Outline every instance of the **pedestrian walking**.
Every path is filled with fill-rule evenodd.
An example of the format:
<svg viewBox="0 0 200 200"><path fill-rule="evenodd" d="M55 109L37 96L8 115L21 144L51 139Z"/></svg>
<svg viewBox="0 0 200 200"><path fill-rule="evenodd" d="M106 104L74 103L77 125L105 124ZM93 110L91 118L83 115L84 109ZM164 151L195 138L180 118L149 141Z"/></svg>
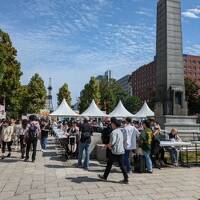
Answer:
<svg viewBox="0 0 200 200"><path fill-rule="evenodd" d="M36 156L37 144L38 140L40 137L40 133L41 133L39 124L36 116L35 115L31 115L29 118L30 122L28 126L28 130L25 136L26 146L26 156L25 161L28 161L29 159L29 152L32 144L33 151L32 156L32 162L35 162Z"/></svg>
<svg viewBox="0 0 200 200"><path fill-rule="evenodd" d="M131 118L127 117L129 118L126 118L125 122L125 126L123 130L124 134L124 145L125 149L124 160L124 165L127 171L127 173L131 173L132 170L129 157L130 156L130 152L134 150L136 150L136 145L137 137L138 139L140 134L139 132L135 127L131 125Z"/></svg>
<svg viewBox="0 0 200 200"><path fill-rule="evenodd" d="M121 183L128 184L128 176L125 168L123 162L123 157L125 152L124 147L124 140L122 131L120 127L121 126L121 122L115 118L112 118L111 123L113 131L112 132L110 138L110 143L106 146L111 149L111 154L108 159L107 164L105 171L103 175L99 175L99 178L106 181L109 175L111 169L114 162L117 162L123 174L124 178L121 182Z"/></svg>
<svg viewBox="0 0 200 200"><path fill-rule="evenodd" d="M89 147L91 142L91 138L93 130L90 124L89 123L89 119L85 118L83 123L80 128L81 135L79 148L78 161L78 167L82 167L87 170L89 169L89 164L90 156ZM83 165L82 166L82 162L83 152L85 152L85 157Z"/></svg>
<svg viewBox="0 0 200 200"><path fill-rule="evenodd" d="M22 127L19 133L20 146L21 158L22 159L24 159L25 153L26 144L25 143L25 135L27 134L28 128L28 121L27 119L23 119L22 122Z"/></svg>
<svg viewBox="0 0 200 200"><path fill-rule="evenodd" d="M3 125L2 132L2 160L3 158L4 160L5 156L6 145L8 150L8 155L6 157L11 157L11 153L12 149L11 147L15 136L14 135L14 127L11 122L12 121L5 121Z"/></svg>

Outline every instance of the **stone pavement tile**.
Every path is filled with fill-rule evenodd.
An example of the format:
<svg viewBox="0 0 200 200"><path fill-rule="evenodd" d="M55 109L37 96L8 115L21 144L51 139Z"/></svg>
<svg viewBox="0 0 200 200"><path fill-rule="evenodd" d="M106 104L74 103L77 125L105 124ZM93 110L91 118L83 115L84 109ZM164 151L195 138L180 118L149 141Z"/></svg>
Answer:
<svg viewBox="0 0 200 200"><path fill-rule="evenodd" d="M13 186L8 186L6 184L2 191L3 192L7 192L12 191L16 192L18 187L17 185Z"/></svg>
<svg viewBox="0 0 200 200"><path fill-rule="evenodd" d="M9 198L14 196L15 192L11 191L13 192L1 192L0 195L0 200L5 200L9 199Z"/></svg>
<svg viewBox="0 0 200 200"><path fill-rule="evenodd" d="M27 193L26 195L22 194L23 195L16 195L8 199L11 200L28 200L29 199L29 195Z"/></svg>
<svg viewBox="0 0 200 200"><path fill-rule="evenodd" d="M59 192L50 192L46 193L47 200L49 198L55 199L54 200L59 198L60 196Z"/></svg>
<svg viewBox="0 0 200 200"><path fill-rule="evenodd" d="M36 194L45 193L45 190L43 189L32 189L28 190L22 193L25 194L33 195Z"/></svg>
<svg viewBox="0 0 200 200"><path fill-rule="evenodd" d="M71 191L66 191L60 192L60 196L63 197L67 196L82 195L88 195L88 192L85 190L69 190Z"/></svg>
<svg viewBox="0 0 200 200"><path fill-rule="evenodd" d="M177 197L176 194L167 192L168 193L163 193L151 194L147 194L154 200L158 200L167 198L168 199L173 199Z"/></svg>
<svg viewBox="0 0 200 200"><path fill-rule="evenodd" d="M106 200L122 200L122 198L118 197L113 197L109 198L106 198ZM101 199L97 199L100 200L105 200L105 198ZM134 198L130 199L133 200L133 199Z"/></svg>
<svg viewBox="0 0 200 200"><path fill-rule="evenodd" d="M158 192L158 193L167 192L176 192L181 190L176 186L172 186L174 187L170 186L166 185L167 186L161 187L158 185L154 185L154 190Z"/></svg>
<svg viewBox="0 0 200 200"><path fill-rule="evenodd" d="M57 182L52 182L50 183L45 183L44 185L47 189L47 187L50 188L58 187L58 186Z"/></svg>
<svg viewBox="0 0 200 200"><path fill-rule="evenodd" d="M106 198L113 197L123 197L134 196L128 191L121 191L119 192L112 192L104 193L104 194Z"/></svg>
<svg viewBox="0 0 200 200"><path fill-rule="evenodd" d="M89 183L91 182L89 182L84 183L82 184L86 187L84 188L95 189L99 188L97 184L94 182Z"/></svg>
<svg viewBox="0 0 200 200"><path fill-rule="evenodd" d="M147 195L151 194L154 195L158 194L158 192L152 189L145 189L144 191L142 187L137 190L130 190L129 192L134 195L134 196L147 194Z"/></svg>
<svg viewBox="0 0 200 200"><path fill-rule="evenodd" d="M131 174L129 178L129 185L122 185L117 182L123 178L119 168L114 167L114 169L109 177L110 182L102 182L98 180L96 171L104 171L105 167L97 162L92 162L91 171L86 171L72 167L69 167L77 161L72 160L66 162L62 162L58 159L51 159L51 155L43 157L42 156L41 152L37 152L37 159L36 163L25 163L20 161L11 163L1 162L0 167L1 174L0 179L0 200L43 200L96 200L105 200L103 199L112 200L181 200L198 200L200 197L200 168L177 168L179 169L166 168L159 170L155 169L153 174ZM18 153L13 152L13 156L19 157Z"/></svg>
<svg viewBox="0 0 200 200"><path fill-rule="evenodd" d="M195 197L200 199L200 196L198 192L197 193L197 189L196 191L186 191L176 192L175 195L180 198L183 197L181 198L185 198L188 197L186 198Z"/></svg>
<svg viewBox="0 0 200 200"><path fill-rule="evenodd" d="M148 195L136 195L138 196L133 196L129 197L131 196L127 197L122 197L122 200L154 200Z"/></svg>
<svg viewBox="0 0 200 200"><path fill-rule="evenodd" d="M93 194L81 195L76 195L77 199L78 200L94 200L99 199L103 199L106 197L101 193L95 193L97 194Z"/></svg>
<svg viewBox="0 0 200 200"><path fill-rule="evenodd" d="M103 193L110 193L114 192L114 189L111 187L108 187L104 188L100 188L96 189L92 188L88 188L87 190L89 194L101 193L105 194Z"/></svg>
<svg viewBox="0 0 200 200"><path fill-rule="evenodd" d="M17 189L16 194L22 194L30 190L32 188L29 186L19 186Z"/></svg>
<svg viewBox="0 0 200 200"><path fill-rule="evenodd" d="M47 194L49 192L62 192L71 191L72 189L72 187L47 187L46 190Z"/></svg>
<svg viewBox="0 0 200 200"><path fill-rule="evenodd" d="M35 194L31 194L30 196L31 200L34 199L35 200L44 198L43 199L47 198L46 197L47 193L37 193Z"/></svg>
<svg viewBox="0 0 200 200"><path fill-rule="evenodd" d="M77 200L77 199L75 195L73 196L69 196L57 198L56 199L54 198L46 198L46 200Z"/></svg>

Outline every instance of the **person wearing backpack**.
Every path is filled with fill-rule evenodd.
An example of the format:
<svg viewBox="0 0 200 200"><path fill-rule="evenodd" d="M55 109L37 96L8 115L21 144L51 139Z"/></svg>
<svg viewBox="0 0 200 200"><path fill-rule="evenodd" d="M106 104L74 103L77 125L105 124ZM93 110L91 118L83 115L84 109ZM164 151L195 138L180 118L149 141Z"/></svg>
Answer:
<svg viewBox="0 0 200 200"><path fill-rule="evenodd" d="M145 129L141 132L139 140L140 146L142 148L145 158L147 170L147 173L151 173L153 172L152 165L152 161L150 156L151 152L151 148L153 133L150 127L150 122L149 120L145 120L143 123L143 128Z"/></svg>
<svg viewBox="0 0 200 200"><path fill-rule="evenodd" d="M91 142L91 138L93 130L90 124L89 125L89 120L86 118L85 118L83 123L80 128L81 135L79 147L78 162L78 167L82 167L87 170L89 169L89 158L90 160L89 155L90 157L89 147ZM85 150L85 156L84 163L82 166L82 159L83 153Z"/></svg>
<svg viewBox="0 0 200 200"><path fill-rule="evenodd" d="M37 143L39 137L40 139L40 127L36 116L35 115L31 115L29 118L30 122L28 126L28 130L25 136L26 146L26 157L24 161L28 161L29 159L29 153L31 145L32 145L33 150L32 157L32 162L35 162L36 157Z"/></svg>

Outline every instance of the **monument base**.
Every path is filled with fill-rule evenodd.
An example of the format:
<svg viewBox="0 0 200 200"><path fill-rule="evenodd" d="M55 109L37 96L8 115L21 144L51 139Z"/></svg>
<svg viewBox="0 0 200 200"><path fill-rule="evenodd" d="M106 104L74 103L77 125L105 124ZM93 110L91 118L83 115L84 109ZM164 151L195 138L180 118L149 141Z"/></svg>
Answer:
<svg viewBox="0 0 200 200"><path fill-rule="evenodd" d="M172 128L174 128L178 129L179 133L179 134L184 141L186 141L198 138L199 137L197 133L194 132L196 131L200 131L200 124L197 123L197 116L178 116L166 115L164 116L160 116L156 117L156 119L159 123L162 129L168 132L170 132Z"/></svg>

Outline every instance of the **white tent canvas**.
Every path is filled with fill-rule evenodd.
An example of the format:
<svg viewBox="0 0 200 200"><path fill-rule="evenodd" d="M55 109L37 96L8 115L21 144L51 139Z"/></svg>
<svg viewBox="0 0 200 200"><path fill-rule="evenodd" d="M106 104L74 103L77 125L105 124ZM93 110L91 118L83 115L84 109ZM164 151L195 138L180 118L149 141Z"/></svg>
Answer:
<svg viewBox="0 0 200 200"><path fill-rule="evenodd" d="M90 117L106 117L107 115L107 114L100 110L96 104L94 100L93 99L90 105L81 115L81 116Z"/></svg>
<svg viewBox="0 0 200 200"><path fill-rule="evenodd" d="M121 118L126 117L134 117L134 115L127 110L122 103L121 100L120 100L118 104L114 110L108 115L111 117L123 117Z"/></svg>
<svg viewBox="0 0 200 200"><path fill-rule="evenodd" d="M72 117L79 116L76 112L73 111L67 103L65 99L64 98L62 102L54 112L49 115L51 116L66 117L64 116L68 117Z"/></svg>
<svg viewBox="0 0 200 200"><path fill-rule="evenodd" d="M143 118L150 117L156 115L154 113L149 107L146 102L147 101L145 101L142 107L135 115L135 117L139 118Z"/></svg>

